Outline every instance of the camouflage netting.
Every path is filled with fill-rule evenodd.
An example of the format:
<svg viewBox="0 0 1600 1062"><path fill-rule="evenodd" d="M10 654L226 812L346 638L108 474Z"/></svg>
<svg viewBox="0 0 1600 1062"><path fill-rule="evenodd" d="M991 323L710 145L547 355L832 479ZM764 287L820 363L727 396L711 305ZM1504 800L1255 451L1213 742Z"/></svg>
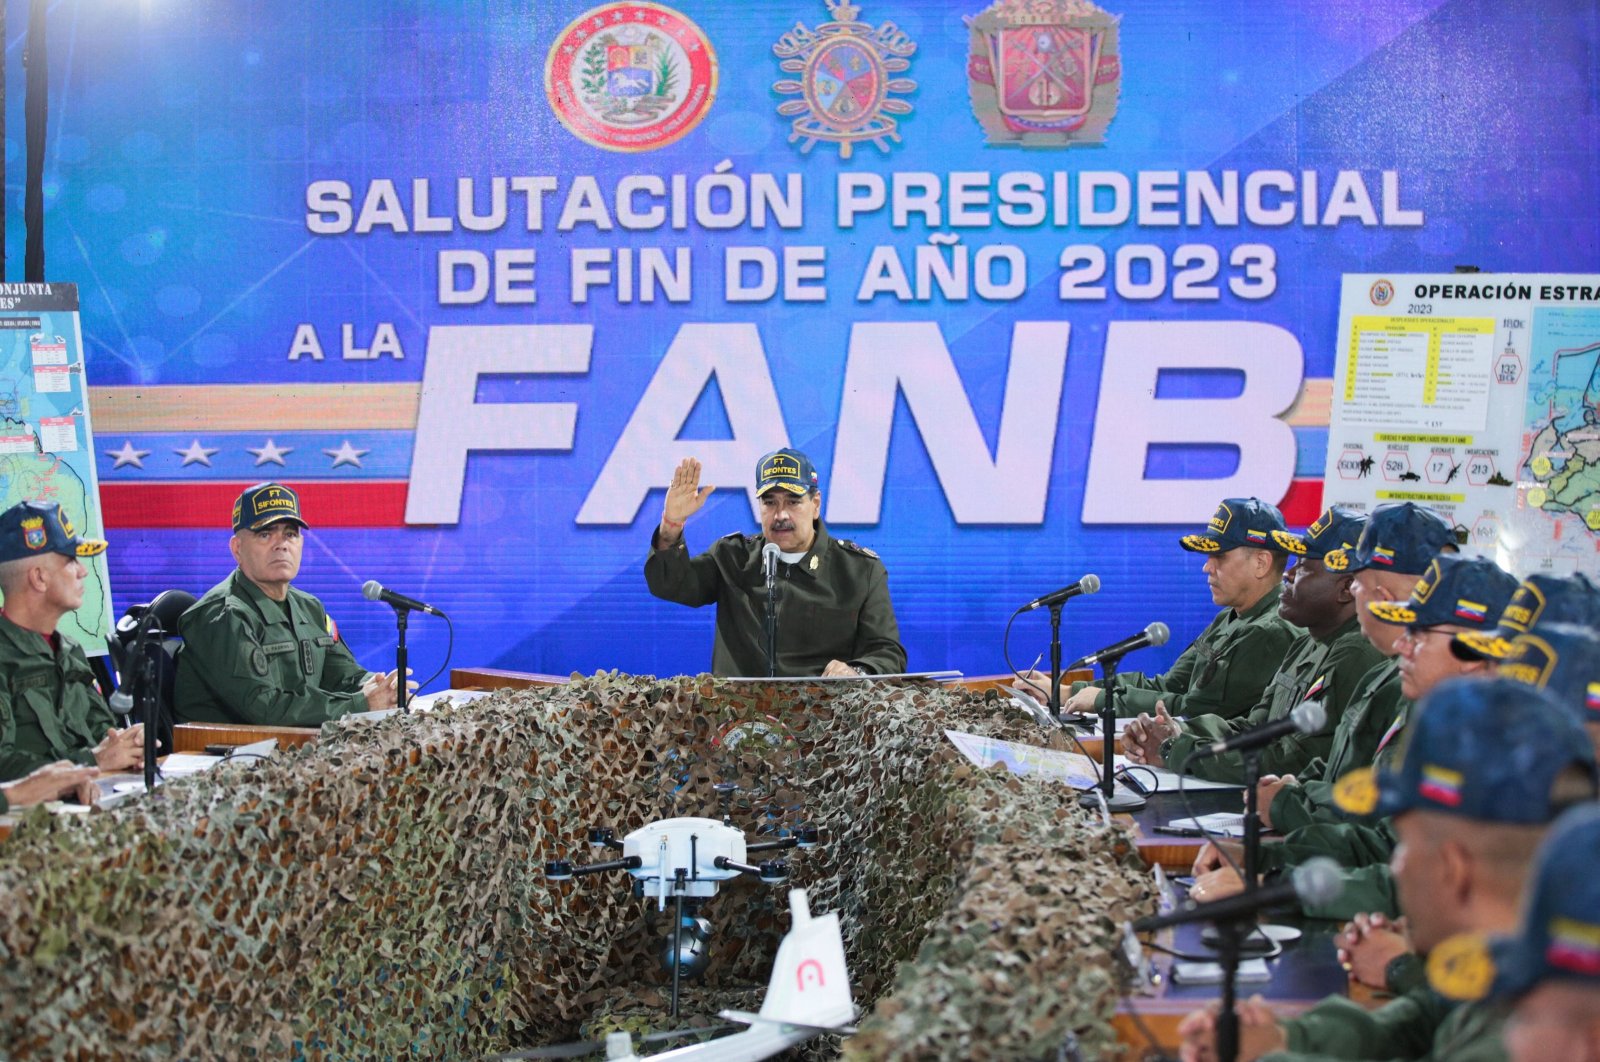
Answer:
<svg viewBox="0 0 1600 1062"><path fill-rule="evenodd" d="M849 1058L1031 1057L1075 1034L1093 1056L1110 1038L1112 922L1151 905L1144 873L1127 837L1081 814L1069 790L972 770L942 736L946 727L1037 742L1040 733L977 695L947 688L730 684L704 677L663 680L602 674L561 687L505 693L424 716L329 724L316 743L251 768L226 766L85 822L32 814L0 849L0 1055L15 1058L457 1058L620 1028L665 1027L666 982L656 955L669 920L649 921L622 874L551 885L541 871L549 857L587 859L585 828L609 824L621 834L662 816L719 814L713 782L739 783L733 820L752 834L780 835L804 821L823 826L831 843L791 859L793 883L809 888L813 911L840 911L858 1004L874 1008L843 1048ZM735 880L704 909L714 928L711 968L686 999L686 1015L753 1004L787 920L785 890Z"/></svg>

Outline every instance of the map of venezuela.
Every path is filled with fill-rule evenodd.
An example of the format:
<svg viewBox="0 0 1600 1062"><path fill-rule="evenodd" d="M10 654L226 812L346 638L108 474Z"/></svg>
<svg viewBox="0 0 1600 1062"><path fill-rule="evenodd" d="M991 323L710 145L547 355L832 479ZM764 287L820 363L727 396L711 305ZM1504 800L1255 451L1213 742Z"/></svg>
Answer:
<svg viewBox="0 0 1600 1062"><path fill-rule="evenodd" d="M60 503L79 533L87 537L103 537L77 314L77 293L74 285L18 285L0 285L7 309L0 311L0 511L24 500ZM92 655L103 654L112 623L112 604L105 554L84 560L88 570L82 607L62 619L61 630Z"/></svg>
<svg viewBox="0 0 1600 1062"><path fill-rule="evenodd" d="M1551 553L1594 552L1600 532L1600 311L1587 309L1541 308L1535 315L1526 420L1528 426L1526 457L1521 470L1526 508L1555 523Z"/></svg>

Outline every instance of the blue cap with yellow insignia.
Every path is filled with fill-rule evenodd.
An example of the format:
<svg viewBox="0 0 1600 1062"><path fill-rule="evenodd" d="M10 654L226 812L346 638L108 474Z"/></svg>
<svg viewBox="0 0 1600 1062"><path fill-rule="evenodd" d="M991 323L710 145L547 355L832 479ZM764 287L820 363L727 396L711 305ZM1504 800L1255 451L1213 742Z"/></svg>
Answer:
<svg viewBox="0 0 1600 1062"><path fill-rule="evenodd" d="M1580 574L1565 576L1534 574L1524 580L1502 612L1497 628L1491 631L1462 633L1453 637L1452 648L1458 656L1468 659L1505 659L1511 651L1511 644L1517 635L1548 623L1573 623L1593 627L1600 626L1600 590L1587 576Z"/></svg>
<svg viewBox="0 0 1600 1062"><path fill-rule="evenodd" d="M757 468L757 494L764 494L771 489L781 489L797 495L807 494L818 488L818 476L809 458L801 452L792 448L773 452L761 458Z"/></svg>
<svg viewBox="0 0 1600 1062"><path fill-rule="evenodd" d="M1286 532L1286 525L1278 508L1257 498L1224 498L1203 531L1186 535L1179 540L1185 550L1204 553L1219 553L1242 547L1251 547L1285 553L1288 548L1275 537Z"/></svg>
<svg viewBox="0 0 1600 1062"><path fill-rule="evenodd" d="M1285 551L1294 556L1320 560L1333 551L1354 548L1367 521L1366 515L1358 511L1335 505L1324 511L1307 529L1303 535L1295 535L1289 532L1274 532L1273 539Z"/></svg>
<svg viewBox="0 0 1600 1062"><path fill-rule="evenodd" d="M1490 823L1536 825L1550 822L1560 811L1552 792L1557 777L1570 766L1583 767L1596 780L1595 748L1574 715L1549 694L1506 678L1487 679L1466 677L1443 683L1420 702L1400 757L1344 774L1334 788L1334 801L1348 813L1390 817L1420 809Z"/></svg>
<svg viewBox="0 0 1600 1062"><path fill-rule="evenodd" d="M1334 551L1325 557L1325 566L1331 570L1352 573L1372 569L1421 576L1431 560L1447 547L1458 544L1455 528L1436 511L1409 502L1379 506L1373 511L1354 549Z"/></svg>
<svg viewBox="0 0 1600 1062"><path fill-rule="evenodd" d="M107 542L99 539L87 539L77 535L69 517L59 504L23 500L0 514L0 563L51 553L56 553L72 558L97 556L107 548Z"/></svg>
<svg viewBox="0 0 1600 1062"><path fill-rule="evenodd" d="M258 531L274 523L287 520L294 522L303 528L308 526L301 513L298 495L292 488L272 482L264 482L246 488L236 500L233 510L232 525L234 531Z"/></svg>
<svg viewBox="0 0 1600 1062"><path fill-rule="evenodd" d="M1370 602L1366 608L1383 623L1421 627L1457 625L1480 629L1492 628L1518 585L1514 577L1488 559L1469 559L1454 555L1441 555L1433 559L1405 602Z"/></svg>
<svg viewBox="0 0 1600 1062"><path fill-rule="evenodd" d="M1533 630L1516 636L1510 643L1510 650L1499 666L1501 675L1548 691L1575 713L1580 721L1600 725L1600 636L1590 628L1567 623L1543 623Z"/></svg>
<svg viewBox="0 0 1600 1062"><path fill-rule="evenodd" d="M1544 840L1531 872L1517 929L1509 936L1492 938L1470 933L1448 938L1430 953L1427 970L1430 982L1444 997L1472 1002L1486 997L1513 999L1548 981L1595 989L1600 988L1600 806L1585 804L1563 813Z"/></svg>

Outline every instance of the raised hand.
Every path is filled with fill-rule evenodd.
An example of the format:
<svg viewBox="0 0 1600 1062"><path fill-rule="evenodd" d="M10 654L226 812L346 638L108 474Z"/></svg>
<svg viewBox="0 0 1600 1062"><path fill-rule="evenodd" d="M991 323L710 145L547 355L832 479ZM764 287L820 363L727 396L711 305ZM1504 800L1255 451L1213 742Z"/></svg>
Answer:
<svg viewBox="0 0 1600 1062"><path fill-rule="evenodd" d="M676 468L665 499L659 537L664 541L676 541L682 534L684 523L703 506L706 499L716 487L709 485L700 487L701 464L697 459L685 458Z"/></svg>

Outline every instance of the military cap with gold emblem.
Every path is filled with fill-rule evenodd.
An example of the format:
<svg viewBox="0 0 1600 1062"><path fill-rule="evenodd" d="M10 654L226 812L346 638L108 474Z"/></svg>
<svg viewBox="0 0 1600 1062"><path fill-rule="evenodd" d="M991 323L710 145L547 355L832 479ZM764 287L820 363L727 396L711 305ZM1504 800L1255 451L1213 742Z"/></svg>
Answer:
<svg viewBox="0 0 1600 1062"><path fill-rule="evenodd" d="M1334 802L1350 814L1392 816L1423 809L1490 823L1540 825L1551 822L1558 811L1551 797L1556 778L1571 766L1580 766L1596 779L1594 747L1574 716L1549 694L1508 679L1457 678L1439 686L1420 702L1399 759L1345 774L1334 787Z"/></svg>
<svg viewBox="0 0 1600 1062"><path fill-rule="evenodd" d="M1452 1000L1473 1001L1485 998L1514 999L1549 981L1600 990L1600 806L1588 804L1571 809L1561 816L1543 842L1533 868L1517 929L1510 936L1491 938L1476 933L1448 938L1430 954L1427 973L1434 989Z"/></svg>
<svg viewBox="0 0 1600 1062"><path fill-rule="evenodd" d="M1367 521L1366 515L1358 511L1335 505L1324 511L1307 529L1303 535L1295 535L1286 531L1273 533L1273 540L1286 552L1294 556L1322 560L1332 551L1354 548Z"/></svg>
<svg viewBox="0 0 1600 1062"><path fill-rule="evenodd" d="M264 482L246 488L236 500L233 510L232 526L235 532L243 530L258 531L277 522L292 521L303 528L308 526L301 513L298 495L292 488L274 482Z"/></svg>
<svg viewBox="0 0 1600 1062"><path fill-rule="evenodd" d="M812 463L803 452L793 449L785 449L768 454L761 458L757 467L757 494L764 494L771 489L781 489L797 495L807 494L818 488L818 476Z"/></svg>
<svg viewBox="0 0 1600 1062"><path fill-rule="evenodd" d="M1545 623L1575 623L1592 627L1600 626L1600 590L1587 576L1580 574L1565 576L1534 574L1522 582L1503 611L1496 629L1482 632L1465 632L1454 637L1451 647L1457 656L1467 659L1505 659L1511 651L1511 643L1517 636Z"/></svg>
<svg viewBox="0 0 1600 1062"><path fill-rule="evenodd" d="M1546 690L1576 715L1581 722L1600 725L1600 634L1582 625L1551 622L1541 624L1531 631L1516 636L1510 643L1510 650L1499 666L1500 675Z"/></svg>
<svg viewBox="0 0 1600 1062"><path fill-rule="evenodd" d="M98 555L108 547L102 539L89 539L79 536L65 510L60 504L34 501L22 501L0 514L0 563L51 553L56 553L73 558L83 558Z"/></svg>
<svg viewBox="0 0 1600 1062"><path fill-rule="evenodd" d="M1180 545L1191 552L1218 553L1241 547L1250 547L1286 553L1286 548L1274 535L1287 531L1283 518L1276 506L1253 497L1223 499L1204 530L1182 536Z"/></svg>
<svg viewBox="0 0 1600 1062"><path fill-rule="evenodd" d="M1354 573L1368 568L1421 576L1431 560L1447 548L1460 544L1454 526L1434 510L1409 502L1379 506L1373 510L1355 547L1330 553L1324 560L1329 570Z"/></svg>
<svg viewBox="0 0 1600 1062"><path fill-rule="evenodd" d="M1370 602L1366 607L1373 616L1383 623L1426 628L1449 624L1485 630L1494 627L1517 586L1515 578L1488 559L1470 559L1455 555L1441 555L1431 562L1405 602Z"/></svg>

